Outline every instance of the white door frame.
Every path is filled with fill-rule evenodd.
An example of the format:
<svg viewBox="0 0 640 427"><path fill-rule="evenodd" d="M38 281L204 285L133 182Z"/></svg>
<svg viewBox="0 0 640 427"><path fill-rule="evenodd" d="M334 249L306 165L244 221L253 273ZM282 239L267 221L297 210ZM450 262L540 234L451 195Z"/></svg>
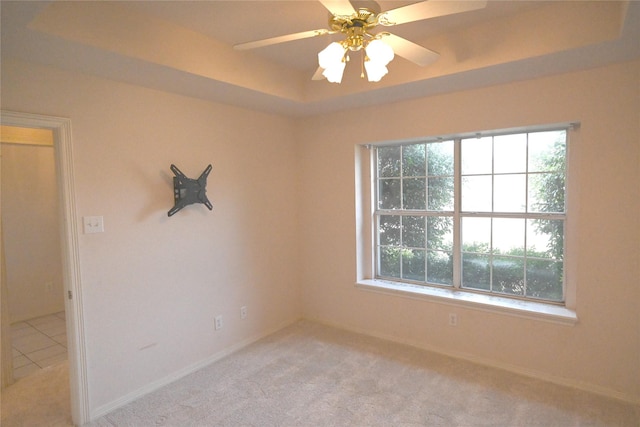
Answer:
<svg viewBox="0 0 640 427"><path fill-rule="evenodd" d="M60 232L61 236L67 336L72 419L75 425L82 425L90 421L88 399L88 388L86 370L86 352L78 241L78 224L75 203L75 195L73 169L71 119L1 110L0 121L3 125L23 127L51 129L54 136L54 151L60 210Z"/></svg>

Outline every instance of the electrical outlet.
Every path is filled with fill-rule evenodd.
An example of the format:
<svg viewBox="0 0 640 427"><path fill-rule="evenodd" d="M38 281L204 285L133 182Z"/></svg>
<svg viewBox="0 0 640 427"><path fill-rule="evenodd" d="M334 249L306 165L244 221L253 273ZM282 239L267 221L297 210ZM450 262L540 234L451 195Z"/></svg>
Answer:
<svg viewBox="0 0 640 427"><path fill-rule="evenodd" d="M103 216L83 216L84 232L85 234L96 233L100 233L104 232L104 221Z"/></svg>
<svg viewBox="0 0 640 427"><path fill-rule="evenodd" d="M449 313L449 325L452 326L457 326L458 320L457 314L455 313Z"/></svg>
<svg viewBox="0 0 640 427"><path fill-rule="evenodd" d="M223 320L222 315L219 315L215 317L215 330L220 330L223 326Z"/></svg>
<svg viewBox="0 0 640 427"><path fill-rule="evenodd" d="M247 315L247 308L246 306L242 306L240 309L240 313L241 319L246 319Z"/></svg>
<svg viewBox="0 0 640 427"><path fill-rule="evenodd" d="M53 282L45 282L44 286L45 288L45 292L49 293L53 291Z"/></svg>

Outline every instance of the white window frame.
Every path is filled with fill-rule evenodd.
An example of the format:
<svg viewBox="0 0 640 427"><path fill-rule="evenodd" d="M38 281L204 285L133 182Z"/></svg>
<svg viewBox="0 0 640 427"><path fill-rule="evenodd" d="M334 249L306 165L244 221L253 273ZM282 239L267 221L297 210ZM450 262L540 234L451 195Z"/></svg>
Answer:
<svg viewBox="0 0 640 427"><path fill-rule="evenodd" d="M570 181L570 171L572 160L570 147L576 144L579 126L575 121L550 125L535 126L430 137L411 140L387 141L356 146L356 242L357 254L356 285L359 289L427 300L446 304L570 325L574 325L578 321L575 307L574 263L570 248L574 236L571 219L568 215L574 194ZM377 166L373 147L379 145L402 145L508 134L546 131L563 129L567 131L565 220L564 293L564 304L557 303L514 298L498 294L480 293L460 288L460 271L454 267L454 287L432 286L428 284L414 284L390 280L376 279L375 271L376 243L376 206L375 183ZM454 211L454 220L459 224L461 212L458 205ZM455 191L460 191L459 173L456 169L455 176ZM456 168L459 168L459 150L456 150ZM458 251L454 250L454 257L459 257ZM460 200L457 196L456 203Z"/></svg>

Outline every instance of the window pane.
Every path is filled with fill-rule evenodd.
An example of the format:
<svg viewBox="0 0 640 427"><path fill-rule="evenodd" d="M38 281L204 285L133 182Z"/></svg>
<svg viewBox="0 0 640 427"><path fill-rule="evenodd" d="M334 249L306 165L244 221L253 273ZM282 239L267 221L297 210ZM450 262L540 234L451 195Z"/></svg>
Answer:
<svg viewBox="0 0 640 427"><path fill-rule="evenodd" d="M562 263L553 261L529 259L527 261L527 291L526 296L535 298L539 298L556 301L560 301L563 299L562 278Z"/></svg>
<svg viewBox="0 0 640 427"><path fill-rule="evenodd" d="M452 254L448 252L432 251L428 251L427 258L427 282L437 284L452 285L453 281L453 267Z"/></svg>
<svg viewBox="0 0 640 427"><path fill-rule="evenodd" d="M425 144L417 144L413 145L402 146L402 166L403 176L426 176L426 169L425 148Z"/></svg>
<svg viewBox="0 0 640 427"><path fill-rule="evenodd" d="M407 178L403 180L403 205L404 209L422 210L426 209L426 178Z"/></svg>
<svg viewBox="0 0 640 427"><path fill-rule="evenodd" d="M426 248L425 237L425 218L418 216L406 216L401 219L403 224L402 231L402 242L405 247L420 248Z"/></svg>
<svg viewBox="0 0 640 427"><path fill-rule="evenodd" d="M527 221L527 255L542 258L552 258L560 260L563 259L564 235L564 222L560 220L531 219Z"/></svg>
<svg viewBox="0 0 640 427"><path fill-rule="evenodd" d="M462 219L462 247L463 251L467 252L488 253L490 249L491 229L491 218L469 218L467 217Z"/></svg>
<svg viewBox="0 0 640 427"><path fill-rule="evenodd" d="M396 246L400 246L400 216L381 215L379 221L379 244L389 246L391 245Z"/></svg>
<svg viewBox="0 0 640 427"><path fill-rule="evenodd" d="M452 176L454 173L454 141L442 141L444 142L431 143L427 144L427 150L428 172L429 176Z"/></svg>
<svg viewBox="0 0 640 427"><path fill-rule="evenodd" d="M468 176L466 177L462 177L462 211L471 212L490 212L492 208L492 176Z"/></svg>
<svg viewBox="0 0 640 427"><path fill-rule="evenodd" d="M513 255L524 255L524 247L525 219L498 218L493 218L493 235L492 248L494 254Z"/></svg>
<svg viewBox="0 0 640 427"><path fill-rule="evenodd" d="M426 285L459 286L469 291L474 290L529 299L562 302L564 297L563 278L567 130L502 135L378 147L374 152L377 169L375 194L377 198L376 263L377 277Z"/></svg>
<svg viewBox="0 0 640 427"><path fill-rule="evenodd" d="M557 131L530 133L528 146L529 156L529 172L560 172L565 170L566 146L566 130Z"/></svg>
<svg viewBox="0 0 640 427"><path fill-rule="evenodd" d="M434 211L453 211L454 199L454 182L453 177L439 177L437 178L428 178L428 202L427 209Z"/></svg>
<svg viewBox="0 0 640 427"><path fill-rule="evenodd" d="M563 213L565 210L565 179L564 174L549 173L529 174L529 201L528 212Z"/></svg>
<svg viewBox="0 0 640 427"><path fill-rule="evenodd" d="M492 137L486 137L484 138L477 138L463 139L461 142L461 149L462 175L473 174L488 174L492 173Z"/></svg>
<svg viewBox="0 0 640 427"><path fill-rule="evenodd" d="M398 179L381 179L379 182L379 209L401 209L401 189L400 185L401 181Z"/></svg>
<svg viewBox="0 0 640 427"><path fill-rule="evenodd" d="M453 248L453 218L449 217L440 216L436 217L427 217L427 244L429 249L450 250Z"/></svg>
<svg viewBox="0 0 640 427"><path fill-rule="evenodd" d="M379 275L386 277L391 277L400 278L400 249L396 248L380 247L380 252Z"/></svg>
<svg viewBox="0 0 640 427"><path fill-rule="evenodd" d="M462 253L462 287L485 290L490 290L490 279L489 256L485 255L478 255L476 254Z"/></svg>
<svg viewBox="0 0 640 427"><path fill-rule="evenodd" d="M494 173L522 173L526 172L527 162L527 141L526 134L514 134L494 137Z"/></svg>
<svg viewBox="0 0 640 427"><path fill-rule="evenodd" d="M378 177L400 177L400 159L401 147L397 146L398 147L380 147L377 149L378 157Z"/></svg>
<svg viewBox="0 0 640 427"><path fill-rule="evenodd" d="M497 292L515 295L524 295L524 258L515 257L495 256L492 261L492 291Z"/></svg>
<svg viewBox="0 0 640 427"><path fill-rule="evenodd" d="M526 204L526 174L510 174L508 175L496 175L494 178L494 201L493 212L524 212Z"/></svg>
<svg viewBox="0 0 640 427"><path fill-rule="evenodd" d="M402 251L403 278L412 280L425 282L425 250L405 250Z"/></svg>

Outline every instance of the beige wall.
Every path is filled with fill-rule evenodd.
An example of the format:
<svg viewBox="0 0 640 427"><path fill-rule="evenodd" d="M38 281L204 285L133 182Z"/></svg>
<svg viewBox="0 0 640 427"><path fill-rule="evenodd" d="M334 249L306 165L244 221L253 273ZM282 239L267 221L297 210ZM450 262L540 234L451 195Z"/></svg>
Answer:
<svg viewBox="0 0 640 427"><path fill-rule="evenodd" d="M59 70L7 60L2 63L2 108L71 118L72 122L77 215L104 215L105 233L85 235L78 231L88 353L90 408L93 413L215 354L303 316L490 363L640 399L639 327L638 245L640 229L638 90L639 62L578 73L415 100L392 105L298 120L233 108ZM570 242L577 285L578 324L572 327L459 308L459 326L447 327L448 306L355 289L354 144L393 139L568 121L582 121L578 144L572 146L572 219L578 232ZM169 164L174 163L189 176L197 176L209 162L214 164L207 189L215 211L192 205L168 219L165 212L173 205ZM212 320L222 313L225 328L215 333ZM249 317L241 322L238 308L249 306Z"/></svg>
<svg viewBox="0 0 640 427"><path fill-rule="evenodd" d="M94 413L130 394L199 363L232 346L277 329L300 317L299 288L296 258L296 162L292 120L219 105L68 72L2 60L2 109L71 118L77 215L81 228L83 216L104 216L104 233L78 235L87 347L87 370L90 410ZM206 190L215 210L209 211L202 205L189 206L169 218L166 213L173 205L172 162L189 177L197 177L210 162L213 166ZM214 331L214 316L223 314L224 328ZM248 319L240 320L240 306L248 306Z"/></svg>
<svg viewBox="0 0 640 427"><path fill-rule="evenodd" d="M59 231L57 192L53 147L49 146L2 144L2 192L1 209L6 260L6 271L10 319L12 323L65 310L63 293L61 250Z"/></svg>
<svg viewBox="0 0 640 427"><path fill-rule="evenodd" d="M300 144L301 187L308 196L301 199L302 225L299 238L302 243L303 313L309 318L548 378L633 400L640 401L640 269L640 63L636 62L587 71L363 109L357 113L338 113L299 121L297 137ZM354 144L562 122L579 120L582 124L570 149L570 228L568 278L576 285L576 309L580 321L573 327L366 291L354 288L356 259L354 208ZM449 312L457 312L459 325L455 328L447 326Z"/></svg>

